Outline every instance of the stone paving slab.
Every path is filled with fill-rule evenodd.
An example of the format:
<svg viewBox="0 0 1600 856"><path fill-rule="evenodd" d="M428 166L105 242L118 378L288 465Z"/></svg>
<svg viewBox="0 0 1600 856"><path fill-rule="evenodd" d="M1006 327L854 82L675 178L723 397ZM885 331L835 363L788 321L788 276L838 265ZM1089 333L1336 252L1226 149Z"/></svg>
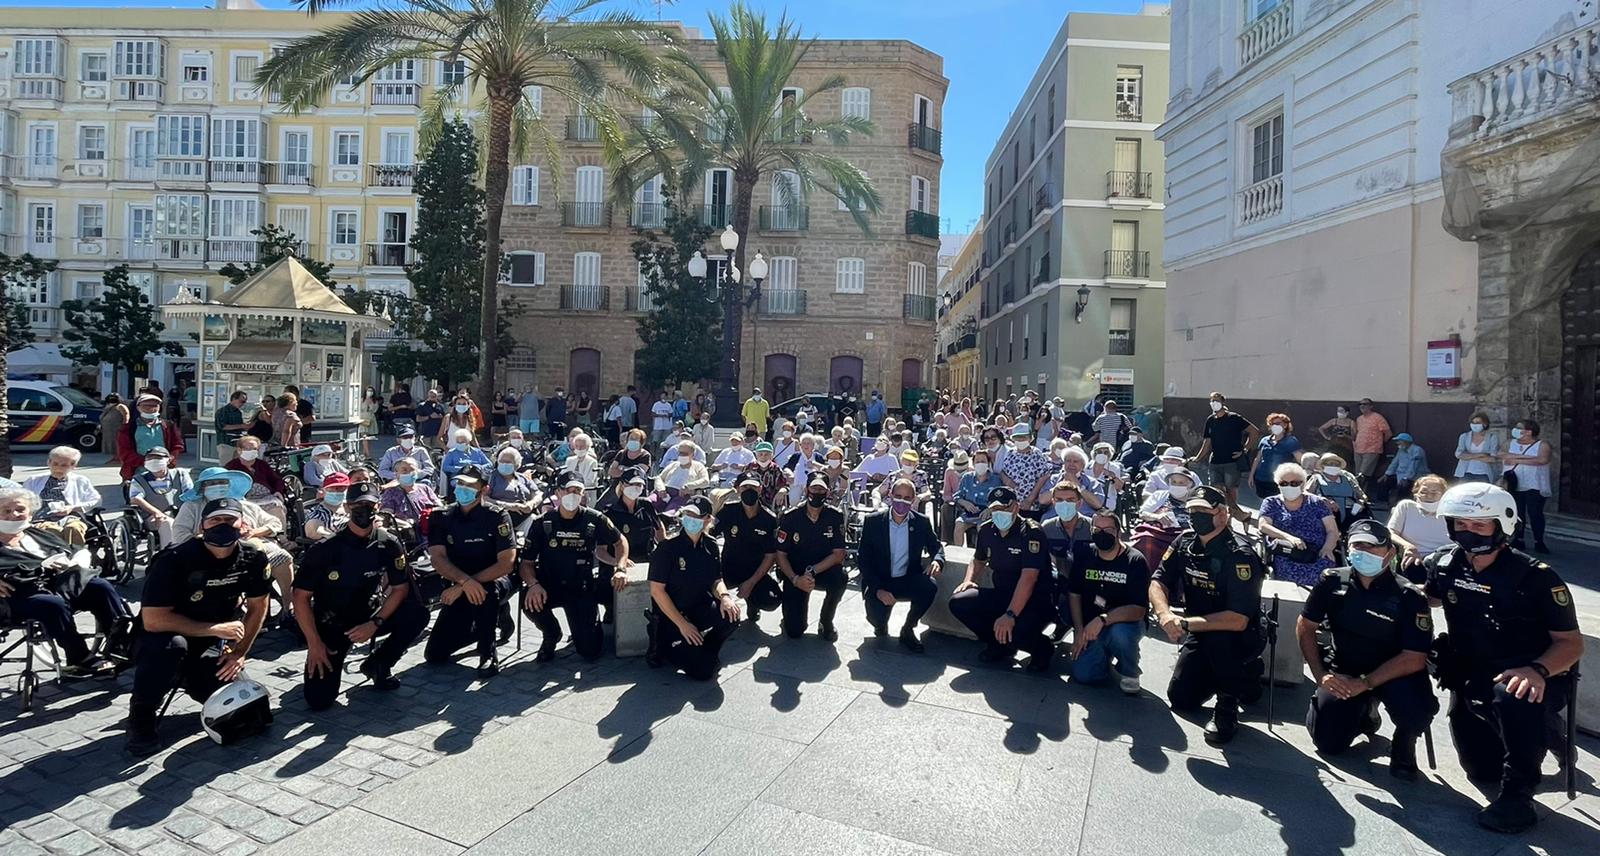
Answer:
<svg viewBox="0 0 1600 856"><path fill-rule="evenodd" d="M754 801L700 854L704 856L745 856L756 852L766 856L813 856L824 853L834 856L941 856L944 852L857 827L761 801Z"/></svg>
<svg viewBox="0 0 1600 856"><path fill-rule="evenodd" d="M323 822L294 834L262 852L264 856L351 856L355 854L380 852L418 856L453 856L462 852L462 848L412 828L353 807L347 807L336 812Z"/></svg>

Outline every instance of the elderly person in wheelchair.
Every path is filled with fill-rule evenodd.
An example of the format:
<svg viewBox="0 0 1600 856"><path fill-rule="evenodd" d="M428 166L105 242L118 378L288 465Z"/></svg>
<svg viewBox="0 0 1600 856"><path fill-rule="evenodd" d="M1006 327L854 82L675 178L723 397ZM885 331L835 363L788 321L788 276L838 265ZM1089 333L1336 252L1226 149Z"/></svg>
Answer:
<svg viewBox="0 0 1600 856"><path fill-rule="evenodd" d="M60 674L67 679L106 675L115 670L113 659L127 659L132 619L130 607L108 580L96 576L87 550L64 539L58 531L31 523L41 504L36 494L23 488L0 488L0 624L20 624L27 621L37 622L65 656ZM91 612L107 642L103 658L90 649L78 631L73 613L85 610Z"/></svg>
<svg viewBox="0 0 1600 856"><path fill-rule="evenodd" d="M144 530L157 536L159 548L165 548L174 542L174 516L178 511L181 495L194 489L194 482L188 471L182 468L172 469L170 452L164 447L157 446L146 452L145 463L128 482L129 503L138 515Z"/></svg>
<svg viewBox="0 0 1600 856"><path fill-rule="evenodd" d="M696 458L697 447L690 441L680 441L676 447L676 454L656 478L657 491L666 499L657 510L664 513L675 512L697 492L710 487L711 478L704 462Z"/></svg>
<svg viewBox="0 0 1600 856"><path fill-rule="evenodd" d="M275 516L246 497L253 482L248 474L229 468L211 466L200 473L193 488L180 495L182 502L173 523L175 546L200 536L204 522L203 509L209 501L225 498L240 499L243 513L244 540L265 553L273 577L279 588L279 600L286 617L293 580L293 560L291 554L277 542L284 534L284 524Z"/></svg>
<svg viewBox="0 0 1600 856"><path fill-rule="evenodd" d="M101 497L88 478L77 472L76 468L81 458L81 451L69 446L59 446L52 449L48 456L49 472L28 478L23 485L40 500L35 509L34 522L54 524L68 543L81 546L86 543L88 529L87 514L100 506Z"/></svg>

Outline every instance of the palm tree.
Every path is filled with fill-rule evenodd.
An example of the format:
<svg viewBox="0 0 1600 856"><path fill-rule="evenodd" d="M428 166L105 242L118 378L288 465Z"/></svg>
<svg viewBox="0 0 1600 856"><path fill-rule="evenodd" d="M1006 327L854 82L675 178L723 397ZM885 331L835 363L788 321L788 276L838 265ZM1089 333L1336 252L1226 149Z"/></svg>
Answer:
<svg viewBox="0 0 1600 856"><path fill-rule="evenodd" d="M606 0L380 0L377 8L356 12L321 32L293 42L260 68L255 82L277 93L292 112L311 108L336 85L352 77L358 83L403 60L465 60L468 74L463 82L441 85L424 108L422 144L426 145L455 107L459 91L481 91L485 103L479 108L486 125L484 163L486 253L482 275L481 347L477 377L478 401L486 408L492 399L498 351L497 320L502 215L508 184L511 154L538 144L552 172L559 172L558 148L527 93L534 86L579 105L596 121L605 151L616 152L624 146L623 121L611 103L623 93L650 89L659 78L657 49L669 40L665 32L627 13L597 10ZM299 5L313 15L341 4L344 0L299 0Z"/></svg>
<svg viewBox="0 0 1600 856"><path fill-rule="evenodd" d="M642 181L663 170L665 152L675 153L679 185L692 188L710 167L725 167L733 172L734 196L731 226L740 236L749 236L753 191L764 173L785 170L793 173L796 181L779 183L780 200L792 205L818 191L845 202L863 233L870 233L868 215L880 212L882 199L864 172L828 147L812 144L820 136L836 147L848 143L852 135L872 136L876 128L869 120L852 116L818 122L806 115L809 102L845 87L844 76L832 75L797 97L784 93L816 40L802 36L799 26L784 14L771 29L766 15L736 1L727 16L709 15L725 83L685 48L673 47L666 55L664 84L652 95L660 104L648 102L664 120L643 127L613 162L613 192L625 200ZM744 304L742 288L724 289L723 372L717 392L719 414L736 417ZM704 122L682 121L685 104L698 103ZM735 251L734 267L745 271L746 240Z"/></svg>

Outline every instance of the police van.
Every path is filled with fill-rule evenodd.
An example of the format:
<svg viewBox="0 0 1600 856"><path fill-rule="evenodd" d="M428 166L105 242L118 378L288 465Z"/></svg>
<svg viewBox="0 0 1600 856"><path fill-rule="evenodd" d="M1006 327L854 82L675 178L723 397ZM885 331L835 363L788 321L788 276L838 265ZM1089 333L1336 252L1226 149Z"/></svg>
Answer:
<svg viewBox="0 0 1600 856"><path fill-rule="evenodd" d="M98 450L100 439L100 421L103 405L77 389L45 381L9 380L7 389L8 437L12 444L70 445L84 451Z"/></svg>

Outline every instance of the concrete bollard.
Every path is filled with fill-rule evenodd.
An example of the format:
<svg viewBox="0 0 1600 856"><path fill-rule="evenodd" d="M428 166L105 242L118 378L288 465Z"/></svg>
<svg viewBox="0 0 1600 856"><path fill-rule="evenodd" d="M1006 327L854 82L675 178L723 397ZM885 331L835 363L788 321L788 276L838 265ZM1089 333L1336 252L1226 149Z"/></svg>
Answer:
<svg viewBox="0 0 1600 856"><path fill-rule="evenodd" d="M1305 589L1293 583L1268 579L1264 582L1261 595L1261 607L1264 615L1270 615L1273 595L1278 596L1279 602L1275 673L1272 662L1266 662L1267 674L1275 674L1275 679L1279 686L1294 686L1307 679L1306 665L1298 644L1295 631L1296 622L1303 608L1309 592ZM1270 654L1269 650L1263 652L1264 661Z"/></svg>
<svg viewBox="0 0 1600 856"><path fill-rule="evenodd" d="M949 601L955 589L963 580L973 557L973 549L962 546L946 546L945 551L945 560L939 581L939 591L934 603L923 619L930 630L967 639L976 639L975 635L949 612ZM986 587L990 584L987 572L976 582Z"/></svg>
<svg viewBox="0 0 1600 856"><path fill-rule="evenodd" d="M643 656L648 651L648 636L645 612L652 604L648 577L648 563L634 562L629 570L627 587L614 596L613 626L616 656L621 657Z"/></svg>

